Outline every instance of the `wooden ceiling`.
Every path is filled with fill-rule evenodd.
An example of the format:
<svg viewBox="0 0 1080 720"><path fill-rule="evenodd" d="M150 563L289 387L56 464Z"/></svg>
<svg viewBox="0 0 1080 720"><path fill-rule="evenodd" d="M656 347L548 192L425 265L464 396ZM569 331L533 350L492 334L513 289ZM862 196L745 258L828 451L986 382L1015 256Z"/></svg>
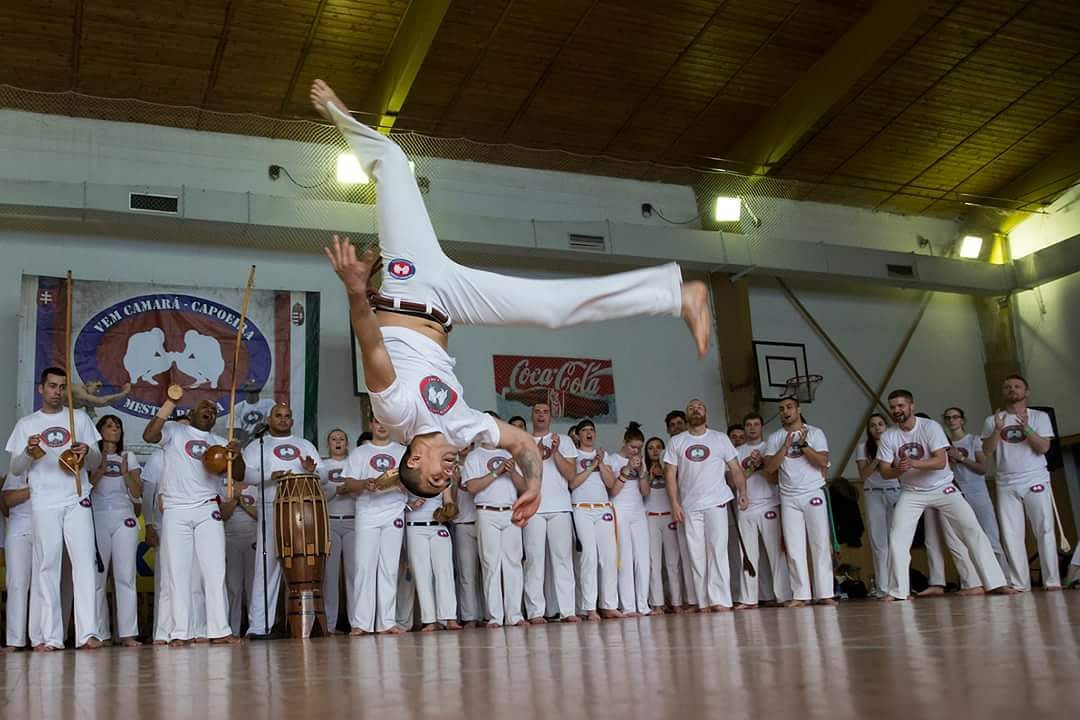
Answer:
<svg viewBox="0 0 1080 720"><path fill-rule="evenodd" d="M1026 174L1025 200L1045 202L1080 177L1080 154L1065 177L1039 178L1040 165L1080 135L1080 3L1070 0L909 0L916 9L892 34L864 30L863 21L892 0L452 0L435 33L396 118L395 129L610 158L583 162L581 169L646 178L671 177L659 165L739 169L750 164L775 178L797 180L798 197L906 213L958 216L966 210L965 199L992 205ZM312 77L324 77L351 103L363 107L383 75L394 43L408 47L407 0L22 0L0 5L0 83L26 89L128 98L215 111L253 113L274 118L310 117L305 94ZM822 81L823 109L811 113L809 101L786 107L843 42L857 42L851 82ZM768 141L785 131L792 140L768 157L743 157L748 136ZM544 166L543 154L531 153L523 163ZM100 115L74 104L72 114ZM161 112L148 121L175 124Z"/></svg>

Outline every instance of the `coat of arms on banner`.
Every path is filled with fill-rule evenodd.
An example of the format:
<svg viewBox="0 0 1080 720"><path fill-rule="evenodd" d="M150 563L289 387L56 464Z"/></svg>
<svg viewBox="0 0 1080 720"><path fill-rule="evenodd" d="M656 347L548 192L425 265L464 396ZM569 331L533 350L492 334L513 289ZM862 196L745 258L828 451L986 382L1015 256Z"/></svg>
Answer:
<svg viewBox="0 0 1080 720"><path fill-rule="evenodd" d="M228 412L243 289L168 287L128 283L75 280L72 313L74 377L70 378L76 406L85 408L92 417L112 411L121 417L129 443L137 444L145 423L159 411L171 383L184 387L184 397L177 414L184 414L202 400L214 402L222 419ZM318 293L267 290L253 291L237 357L237 425L242 434L258 423L275 401L290 403L306 434L315 435L316 392L307 390L316 383ZM34 390L40 371L51 365L64 366L64 324L67 300L63 278L23 276L24 319L21 335L19 390L20 412L37 409L41 402Z"/></svg>
<svg viewBox="0 0 1080 720"><path fill-rule="evenodd" d="M532 405L542 402L550 405L553 420L592 418L595 422L615 423L617 419L612 360L555 357L494 355L493 359L498 412L505 418L515 415L528 416Z"/></svg>

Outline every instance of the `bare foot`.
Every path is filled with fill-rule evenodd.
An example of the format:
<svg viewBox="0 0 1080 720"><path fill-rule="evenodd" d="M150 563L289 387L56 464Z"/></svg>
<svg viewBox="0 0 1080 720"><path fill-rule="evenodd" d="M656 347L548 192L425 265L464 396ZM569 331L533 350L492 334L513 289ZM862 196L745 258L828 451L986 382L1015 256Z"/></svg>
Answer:
<svg viewBox="0 0 1080 720"><path fill-rule="evenodd" d="M782 606L782 603L779 601L773 600L771 601L764 601L760 603L760 607L765 608L777 608Z"/></svg>
<svg viewBox="0 0 1080 720"><path fill-rule="evenodd" d="M241 638L231 634L220 638L214 638L209 640L211 645L232 645L241 644L244 640Z"/></svg>
<svg viewBox="0 0 1080 720"><path fill-rule="evenodd" d="M1046 592L1062 591L1063 590L1062 586L1045 586L1041 589Z"/></svg>
<svg viewBox="0 0 1080 720"><path fill-rule="evenodd" d="M441 626L436 623L430 623L425 625L421 628L420 632L426 633L438 631L442 629Z"/></svg>
<svg viewBox="0 0 1080 720"><path fill-rule="evenodd" d="M571 624L575 624L581 622L581 620L578 616L574 615L571 615L561 618L560 622L565 623ZM529 622L533 624L537 624L533 621Z"/></svg>
<svg viewBox="0 0 1080 720"><path fill-rule="evenodd" d="M639 617L643 614L635 611L630 612L624 612L621 617L628 618L632 618Z"/></svg>
<svg viewBox="0 0 1080 720"><path fill-rule="evenodd" d="M784 607L789 608L800 608L806 606L806 601L798 600L794 599L784 603Z"/></svg>
<svg viewBox="0 0 1080 720"><path fill-rule="evenodd" d="M838 604L835 598L822 598L815 603L822 606L835 606Z"/></svg>
<svg viewBox="0 0 1080 720"><path fill-rule="evenodd" d="M1001 595L1015 595L1020 594L1020 591L1010 586L1002 586L990 590L988 594Z"/></svg>
<svg viewBox="0 0 1080 720"><path fill-rule="evenodd" d="M4 646L0 648L0 654L6 654L15 652L21 649L19 647L11 646Z"/></svg>
<svg viewBox="0 0 1080 720"><path fill-rule="evenodd" d="M59 650L59 648L55 648L49 645L45 644L41 644L33 647L33 652L51 652Z"/></svg>
<svg viewBox="0 0 1080 720"><path fill-rule="evenodd" d="M178 639L176 640L172 640L168 643L170 648L179 647L184 647L192 643L190 640L184 640Z"/></svg>
<svg viewBox="0 0 1080 720"><path fill-rule="evenodd" d="M349 632L350 637L362 637L371 634L370 632L359 628L354 628Z"/></svg>
<svg viewBox="0 0 1080 720"><path fill-rule="evenodd" d="M758 608L758 604L748 604L738 603L734 606L734 610L738 611L745 610L753 610Z"/></svg>
<svg viewBox="0 0 1080 720"><path fill-rule="evenodd" d="M725 606L718 605L710 608L708 612L715 613L722 613L733 612L733 608Z"/></svg>
<svg viewBox="0 0 1080 720"><path fill-rule="evenodd" d="M151 644L154 646L164 646L169 644L168 641L158 639L154 639Z"/></svg>
<svg viewBox="0 0 1080 720"><path fill-rule="evenodd" d="M393 627L384 631L379 631L379 635L400 635L405 634L405 630L399 627Z"/></svg>
<svg viewBox="0 0 1080 720"><path fill-rule="evenodd" d="M675 606L671 609L672 614L684 614L688 612L688 607L679 605L681 606Z"/></svg>
<svg viewBox="0 0 1080 720"><path fill-rule="evenodd" d="M700 357L704 357L708 349L712 328L712 316L709 307L709 299L708 290L704 283L700 281L684 282L681 291L681 315L691 332Z"/></svg>
<svg viewBox="0 0 1080 720"><path fill-rule="evenodd" d="M887 594L881 598L881 602L890 603L902 602L907 600L911 598L898 598L890 594Z"/></svg>
<svg viewBox="0 0 1080 720"><path fill-rule="evenodd" d="M512 625L515 627L527 627L528 624L527 624L525 620L519 620Z"/></svg>
<svg viewBox="0 0 1080 720"><path fill-rule="evenodd" d="M597 612L593 611L588 613L585 617L586 620L590 622L598 622L601 620L601 616Z"/></svg>
<svg viewBox="0 0 1080 720"><path fill-rule="evenodd" d="M462 623L462 629L468 629L475 628L479 626L479 622L475 621L466 621Z"/></svg>
<svg viewBox="0 0 1080 720"><path fill-rule="evenodd" d="M119 642L122 647L139 647L143 644L135 638L131 637L121 638Z"/></svg>
<svg viewBox="0 0 1080 720"><path fill-rule="evenodd" d="M652 615L663 615L667 613L665 611L661 606L653 609L647 614Z"/></svg>
<svg viewBox="0 0 1080 720"><path fill-rule="evenodd" d="M98 649L102 647L102 641L96 638L91 637L81 646L77 649L86 650L94 650Z"/></svg>
<svg viewBox="0 0 1080 720"><path fill-rule="evenodd" d="M615 619L619 619L624 617L623 613L615 609L602 609L598 611L601 618L606 620Z"/></svg>
<svg viewBox="0 0 1080 720"><path fill-rule="evenodd" d="M937 597L942 596L946 593L945 592L944 588L940 586L931 586L915 594L915 598Z"/></svg>
<svg viewBox="0 0 1080 720"><path fill-rule="evenodd" d="M194 644L204 644L208 642L208 638L206 637L197 637L190 641Z"/></svg>
<svg viewBox="0 0 1080 720"><path fill-rule="evenodd" d="M486 627L489 629L498 629L502 627L503 626L499 623L492 621L488 623L487 623Z"/></svg>
<svg viewBox="0 0 1080 720"><path fill-rule="evenodd" d="M985 594L984 588L978 587L974 587L972 588L962 589L956 592L956 596L976 596Z"/></svg>
<svg viewBox="0 0 1080 720"><path fill-rule="evenodd" d="M445 625L445 629L449 631L458 631L463 629L461 625L454 620L448 620Z"/></svg>
<svg viewBox="0 0 1080 720"><path fill-rule="evenodd" d="M542 617L538 617L534 618L528 619L528 623L532 625L539 625L546 624L547 620Z"/></svg>
<svg viewBox="0 0 1080 720"><path fill-rule="evenodd" d="M314 108L320 116L329 121L334 121L327 106L332 103L345 113L349 112L347 108L332 89L322 79L315 79L309 92L309 97Z"/></svg>

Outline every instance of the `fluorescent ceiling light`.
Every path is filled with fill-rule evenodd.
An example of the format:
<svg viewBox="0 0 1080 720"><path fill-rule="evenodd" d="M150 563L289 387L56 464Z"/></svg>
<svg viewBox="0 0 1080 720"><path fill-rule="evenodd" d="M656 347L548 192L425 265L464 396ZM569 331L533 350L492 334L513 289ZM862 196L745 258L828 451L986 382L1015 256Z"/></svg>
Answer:
<svg viewBox="0 0 1080 720"><path fill-rule="evenodd" d="M720 196L716 198L714 212L714 218L716 222L739 222L741 215L741 199L738 197L730 197Z"/></svg>
<svg viewBox="0 0 1080 720"><path fill-rule="evenodd" d="M360 166L359 162L353 154L349 153L342 153L337 156L336 173L336 178L339 183L346 184L368 184L369 178Z"/></svg>
<svg viewBox="0 0 1080 720"><path fill-rule="evenodd" d="M970 235L963 237L959 253L961 258L977 259L981 253L983 242L983 238L979 236Z"/></svg>

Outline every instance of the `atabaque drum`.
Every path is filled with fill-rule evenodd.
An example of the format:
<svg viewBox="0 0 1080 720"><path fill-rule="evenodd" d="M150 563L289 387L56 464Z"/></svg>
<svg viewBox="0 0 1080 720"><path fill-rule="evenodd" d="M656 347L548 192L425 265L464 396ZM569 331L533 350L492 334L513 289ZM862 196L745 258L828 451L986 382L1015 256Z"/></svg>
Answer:
<svg viewBox="0 0 1080 720"><path fill-rule="evenodd" d="M326 559L330 552L330 536L326 503L319 476L315 474L290 474L280 479L274 504L275 547L287 585L286 613L290 636L296 638L318 637L327 633L323 594L323 582Z"/></svg>

